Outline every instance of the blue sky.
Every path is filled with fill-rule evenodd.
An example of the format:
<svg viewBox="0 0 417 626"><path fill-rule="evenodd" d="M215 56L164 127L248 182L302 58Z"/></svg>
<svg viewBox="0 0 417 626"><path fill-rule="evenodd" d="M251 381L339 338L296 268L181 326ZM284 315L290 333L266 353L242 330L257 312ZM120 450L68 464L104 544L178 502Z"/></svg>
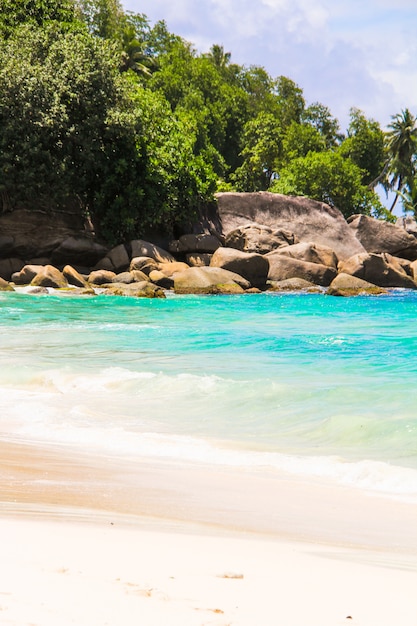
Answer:
<svg viewBox="0 0 417 626"><path fill-rule="evenodd" d="M125 10L146 14L152 23L164 18L170 30L193 43L199 52L206 52L213 43L224 45L225 51L232 52L232 62L245 65L261 65L274 77L285 74L302 88L308 104L318 101L329 107L333 115L339 119L342 130L346 130L350 107L358 107L368 117L376 119L385 128L392 116L407 107L417 116L417 0L396 0L394 9L392 0L121 0Z"/></svg>

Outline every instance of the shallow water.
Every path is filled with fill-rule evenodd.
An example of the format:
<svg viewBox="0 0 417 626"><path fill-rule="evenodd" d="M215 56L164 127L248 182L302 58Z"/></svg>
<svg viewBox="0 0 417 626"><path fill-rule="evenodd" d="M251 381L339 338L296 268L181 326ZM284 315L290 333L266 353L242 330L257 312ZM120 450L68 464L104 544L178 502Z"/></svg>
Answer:
<svg viewBox="0 0 417 626"><path fill-rule="evenodd" d="M417 499L417 398L414 390L417 371L417 294L399 291L383 297L333 298L319 294L259 294L236 296L170 296L165 300L106 297L31 296L26 294L0 294L0 434L2 438L71 444L122 456L154 456L216 464L276 469Z"/></svg>

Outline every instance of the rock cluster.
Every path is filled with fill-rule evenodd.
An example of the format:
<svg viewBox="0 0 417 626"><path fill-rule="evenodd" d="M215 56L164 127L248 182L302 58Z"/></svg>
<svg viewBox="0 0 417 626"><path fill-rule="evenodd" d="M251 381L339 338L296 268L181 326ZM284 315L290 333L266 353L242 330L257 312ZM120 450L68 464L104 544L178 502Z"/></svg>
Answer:
<svg viewBox="0 0 417 626"><path fill-rule="evenodd" d="M43 240L39 232L33 238L39 245L39 249L24 245L15 223L9 231L3 227L0 233L0 290L12 290L18 286L26 286L29 291L44 293L51 289L64 289L85 294L101 293L141 297L165 297L166 289L181 294L235 294L265 290L300 290L323 291L331 295L380 294L391 288L417 289L417 224L410 217L391 224L362 215L356 215L346 221L337 209L306 198L294 198L266 193L224 193L217 196L218 227L216 231L185 234L169 244L167 250L146 240L134 240L108 250L85 234L70 232L62 225L54 231L48 229Z"/></svg>

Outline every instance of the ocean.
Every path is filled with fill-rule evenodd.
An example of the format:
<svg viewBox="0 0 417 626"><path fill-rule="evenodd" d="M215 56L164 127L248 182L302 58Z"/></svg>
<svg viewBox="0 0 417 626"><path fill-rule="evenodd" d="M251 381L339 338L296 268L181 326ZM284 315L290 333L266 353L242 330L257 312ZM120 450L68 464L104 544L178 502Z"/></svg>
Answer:
<svg viewBox="0 0 417 626"><path fill-rule="evenodd" d="M0 293L0 439L12 442L52 443L122 458L154 458L216 466L232 466L324 480L409 501L417 501L417 293L398 290L386 296L339 298L318 294L270 293L227 296L177 296L169 293L166 299L139 299L110 296L30 295L23 293Z"/></svg>

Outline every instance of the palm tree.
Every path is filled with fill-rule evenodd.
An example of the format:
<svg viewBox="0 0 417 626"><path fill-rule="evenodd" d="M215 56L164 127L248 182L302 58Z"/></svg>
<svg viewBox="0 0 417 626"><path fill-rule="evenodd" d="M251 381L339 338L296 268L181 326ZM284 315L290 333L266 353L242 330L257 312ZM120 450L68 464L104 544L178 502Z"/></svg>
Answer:
<svg viewBox="0 0 417 626"><path fill-rule="evenodd" d="M388 178L388 187L396 193L395 197L390 210L392 212L399 197L406 187L410 192L414 185L414 180L416 173L417 141L417 121L415 116L411 114L409 110L405 109L399 114L392 117L392 123L387 127L391 130L387 133L388 171L391 179Z"/></svg>
<svg viewBox="0 0 417 626"><path fill-rule="evenodd" d="M144 49L144 44L137 39L135 27L129 24L124 27L122 34L122 46L123 48L121 66L121 71L123 72L131 69L137 74L148 78L156 68L156 65L153 59L145 54Z"/></svg>
<svg viewBox="0 0 417 626"><path fill-rule="evenodd" d="M213 64L217 67L218 70L223 70L230 64L231 56L231 52L225 52L223 45L213 44L210 49L209 53L203 55L211 60Z"/></svg>

